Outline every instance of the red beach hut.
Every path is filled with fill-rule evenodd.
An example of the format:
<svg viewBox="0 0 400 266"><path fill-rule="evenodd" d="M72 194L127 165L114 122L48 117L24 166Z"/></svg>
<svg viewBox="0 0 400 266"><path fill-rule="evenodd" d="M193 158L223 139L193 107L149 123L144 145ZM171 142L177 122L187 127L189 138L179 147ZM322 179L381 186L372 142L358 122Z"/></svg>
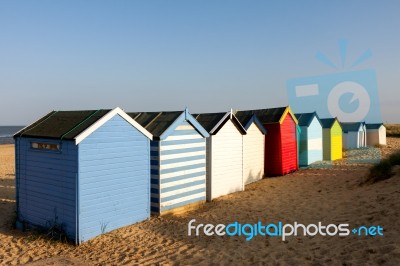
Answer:
<svg viewBox="0 0 400 266"><path fill-rule="evenodd" d="M255 110L253 110L267 131L268 132L265 136L265 157L264 168L266 176L281 176L297 170L298 168L297 135L296 127L297 129L297 120L295 116L292 112L289 106L285 107Z"/></svg>

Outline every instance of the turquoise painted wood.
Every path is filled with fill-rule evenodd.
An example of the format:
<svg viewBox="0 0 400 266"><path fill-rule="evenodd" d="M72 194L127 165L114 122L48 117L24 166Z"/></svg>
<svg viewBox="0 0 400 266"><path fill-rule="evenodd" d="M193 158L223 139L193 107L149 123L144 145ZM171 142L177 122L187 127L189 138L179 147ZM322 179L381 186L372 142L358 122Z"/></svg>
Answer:
<svg viewBox="0 0 400 266"><path fill-rule="evenodd" d="M115 115L77 145L71 140L40 139L20 137L16 137L16 174L17 206L18 220L35 226L48 227L55 221L62 225L69 238L79 243L115 229L150 218L150 140L143 134L119 115ZM31 142L40 142L61 144L61 151L37 150L31 148Z"/></svg>
<svg viewBox="0 0 400 266"><path fill-rule="evenodd" d="M300 153L299 164L302 166L308 166L314 162L322 160L323 153L322 150L323 143L322 142L322 127L317 117L315 115L312 121L309 126L301 126L300 145Z"/></svg>
<svg viewBox="0 0 400 266"><path fill-rule="evenodd" d="M169 134L162 134L163 139L159 140L151 141L151 209L152 213L157 214L194 203L206 201L206 139L204 135L200 134L196 127L185 118L185 112L181 117L176 120L166 132Z"/></svg>

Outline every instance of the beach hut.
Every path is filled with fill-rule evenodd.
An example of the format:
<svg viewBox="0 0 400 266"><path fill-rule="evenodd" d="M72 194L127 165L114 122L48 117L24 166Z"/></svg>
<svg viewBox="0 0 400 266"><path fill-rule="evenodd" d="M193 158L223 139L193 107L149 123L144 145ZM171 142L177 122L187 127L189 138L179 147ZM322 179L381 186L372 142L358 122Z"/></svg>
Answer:
<svg viewBox="0 0 400 266"><path fill-rule="evenodd" d="M323 129L323 160L327 160L331 161L343 158L342 157L342 129L340 124L337 118L326 118L324 119L320 119Z"/></svg>
<svg viewBox="0 0 400 266"><path fill-rule="evenodd" d="M235 115L245 129L247 134L243 136L243 176L245 185L261 179L263 178L264 174L264 154L265 138L266 130L253 111L236 111Z"/></svg>
<svg viewBox="0 0 400 266"><path fill-rule="evenodd" d="M297 136L298 132L297 121L289 106L285 107L255 110L254 111L268 133L265 136L265 147L264 170L266 176L279 176L298 170L298 159Z"/></svg>
<svg viewBox="0 0 400 266"><path fill-rule="evenodd" d="M301 133L301 127L298 123L296 126L296 134L297 150L297 154L298 164L300 167L299 161L300 163L300 149L301 141L300 143Z"/></svg>
<svg viewBox="0 0 400 266"><path fill-rule="evenodd" d="M112 230L150 218L150 139L152 135L119 108L111 110L81 111L53 111L15 134L16 168L16 183L17 227L22 229L28 226L51 228L62 231L77 244Z"/></svg>
<svg viewBox="0 0 400 266"><path fill-rule="evenodd" d="M151 143L151 212L154 214L164 214L172 212L181 212L205 202L206 198L206 139L209 135L190 113L187 109L183 111L171 112L149 112L129 113L127 114L136 121L153 135Z"/></svg>
<svg viewBox="0 0 400 266"><path fill-rule="evenodd" d="M300 166L307 166L317 161L321 161L323 159L322 136L322 125L317 114L314 112L312 113L300 113L295 115L298 121L298 124L301 128L299 140L299 145L300 149L299 156L299 162Z"/></svg>
<svg viewBox="0 0 400 266"><path fill-rule="evenodd" d="M366 132L365 123L361 122L356 122L352 123L348 122L349 123L341 123L341 125L343 133L343 148L348 149L355 149L357 148L366 147Z"/></svg>
<svg viewBox="0 0 400 266"><path fill-rule="evenodd" d="M247 133L232 111L225 113L216 113L200 114L194 115L199 123L209 132L210 136L207 140L207 200L210 201L215 198L235 192L244 190L243 167L243 136Z"/></svg>
<svg viewBox="0 0 400 266"><path fill-rule="evenodd" d="M382 124L366 124L367 146L384 145L386 145L386 129L384 125Z"/></svg>

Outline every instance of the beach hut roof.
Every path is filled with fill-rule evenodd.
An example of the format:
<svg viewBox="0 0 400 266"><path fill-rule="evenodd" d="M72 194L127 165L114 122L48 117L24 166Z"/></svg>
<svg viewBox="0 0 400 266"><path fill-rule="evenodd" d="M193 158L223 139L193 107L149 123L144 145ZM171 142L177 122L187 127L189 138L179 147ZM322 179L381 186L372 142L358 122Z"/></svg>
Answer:
<svg viewBox="0 0 400 266"><path fill-rule="evenodd" d="M121 109L118 107L112 110L105 110L101 109L97 110L69 111L53 111L32 124L24 128L15 134L13 138L20 137L43 138L66 140L76 140L76 145L115 115L118 114L134 126L145 135L150 138L153 136L146 130L131 118Z"/></svg>
<svg viewBox="0 0 400 266"><path fill-rule="evenodd" d="M207 138L209 135L207 132L186 109L183 111L155 112L129 112L128 115L136 121L153 135L154 140L164 139L175 129L175 125L179 124L186 120L202 135Z"/></svg>
<svg viewBox="0 0 400 266"><path fill-rule="evenodd" d="M322 125L323 128L331 128L333 125L336 120L337 122L337 118L323 118L325 119L320 119L320 121Z"/></svg>
<svg viewBox="0 0 400 266"><path fill-rule="evenodd" d="M130 116L155 136L159 137L182 113L182 111L173 111L169 112L129 112L128 115Z"/></svg>
<svg viewBox="0 0 400 266"><path fill-rule="evenodd" d="M362 127L364 123L362 122L342 122L341 124L340 122L343 132L359 131Z"/></svg>
<svg viewBox="0 0 400 266"><path fill-rule="evenodd" d="M384 125L381 123L377 123L375 124L366 124L366 129L378 129L382 126Z"/></svg>
<svg viewBox="0 0 400 266"><path fill-rule="evenodd" d="M254 122L255 124L260 130L263 134L266 134L267 131L266 130L261 122L258 118L254 111L250 110L248 111L236 111L235 114L236 117L245 129L248 130L252 123Z"/></svg>
<svg viewBox="0 0 400 266"><path fill-rule="evenodd" d="M299 113L295 114L296 117L298 121L298 125L301 126L310 126L311 123L315 116L319 121L319 118L315 111L311 113Z"/></svg>
<svg viewBox="0 0 400 266"><path fill-rule="evenodd" d="M242 134L246 134L246 130L239 121L234 114L233 114L232 111L225 113L211 113L193 114L193 115L200 124L211 134L216 134L230 118L232 121L236 127Z"/></svg>
<svg viewBox="0 0 400 266"><path fill-rule="evenodd" d="M293 113L292 112L289 106L285 107L272 108L264 109L253 110L262 124L278 123L282 123L283 120L286 114L288 114L292 117L296 124L298 123L297 119Z"/></svg>

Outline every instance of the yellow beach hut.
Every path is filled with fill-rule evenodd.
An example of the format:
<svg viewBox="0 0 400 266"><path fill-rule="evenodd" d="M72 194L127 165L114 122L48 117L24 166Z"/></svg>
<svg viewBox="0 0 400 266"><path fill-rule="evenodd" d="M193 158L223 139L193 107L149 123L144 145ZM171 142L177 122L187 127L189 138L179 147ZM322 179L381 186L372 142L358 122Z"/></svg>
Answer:
<svg viewBox="0 0 400 266"><path fill-rule="evenodd" d="M327 118L323 119L320 119L323 129L323 160L329 160L331 161L343 158L342 157L342 129L340 124L337 118Z"/></svg>

